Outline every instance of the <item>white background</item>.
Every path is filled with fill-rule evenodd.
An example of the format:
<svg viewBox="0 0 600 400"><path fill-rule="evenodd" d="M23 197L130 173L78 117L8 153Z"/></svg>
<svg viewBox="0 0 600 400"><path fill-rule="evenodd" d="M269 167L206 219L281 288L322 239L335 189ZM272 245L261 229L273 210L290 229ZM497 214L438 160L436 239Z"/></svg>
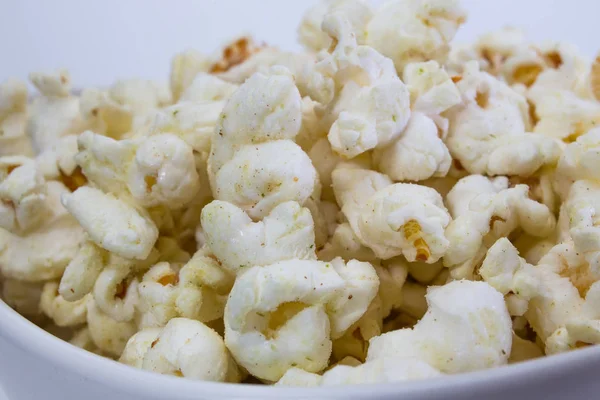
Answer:
<svg viewBox="0 0 600 400"><path fill-rule="evenodd" d="M256 38L284 48L295 49L296 28L303 12L315 0L36 0L0 0L0 80L13 76L26 78L29 71L69 67L75 86L106 85L115 79L137 76L163 80L167 80L170 58L173 53L189 48L210 52L225 41L241 33L252 32ZM576 43L586 55L593 56L600 48L600 0L464 0L465 7L469 10L469 20L460 32L457 40L462 42L471 40L478 34L507 25L523 26L533 40L545 39L560 40Z"/></svg>

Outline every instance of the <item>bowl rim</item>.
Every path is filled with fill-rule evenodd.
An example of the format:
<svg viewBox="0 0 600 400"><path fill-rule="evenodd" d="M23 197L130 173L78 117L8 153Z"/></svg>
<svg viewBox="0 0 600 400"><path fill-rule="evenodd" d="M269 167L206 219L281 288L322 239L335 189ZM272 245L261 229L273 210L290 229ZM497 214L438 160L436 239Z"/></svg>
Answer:
<svg viewBox="0 0 600 400"><path fill-rule="evenodd" d="M91 380L122 392L156 398L197 399L199 394L210 397L239 396L246 398L276 399L287 398L324 398L364 399L375 394L381 398L398 398L402 396L426 396L432 398L446 395L450 392L470 394L477 392L487 393L517 384L521 381L531 384L535 381L543 381L590 370L590 364L600 360L600 346L593 346L564 353L485 370L446 376L440 378L402 383L373 384L355 385L348 392L348 386L336 386L312 388L286 387L274 387L262 385L223 383L189 380L155 373L131 367L74 346L45 331L19 314L0 299L0 336L4 336L9 342L27 352L39 355L49 362L67 370L75 370Z"/></svg>

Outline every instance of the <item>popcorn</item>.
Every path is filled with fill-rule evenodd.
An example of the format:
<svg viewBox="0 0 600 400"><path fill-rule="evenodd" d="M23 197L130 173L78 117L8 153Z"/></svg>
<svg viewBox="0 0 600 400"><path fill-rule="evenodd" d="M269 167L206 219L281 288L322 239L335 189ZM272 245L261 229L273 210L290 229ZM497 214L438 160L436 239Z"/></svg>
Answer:
<svg viewBox="0 0 600 400"><path fill-rule="evenodd" d="M476 63L471 62L466 65L466 71L457 85L466 101L464 105L449 110L447 114L450 124L446 143L451 153L468 172L475 174L530 176L542 167L555 164L558 160L560 148L557 141L540 134L526 133L528 119L526 99L503 83L484 72L480 72ZM537 124L535 132L539 132Z"/></svg>
<svg viewBox="0 0 600 400"><path fill-rule="evenodd" d="M161 107L170 103L170 94L161 87L152 81L137 79L119 80L107 90L89 89L84 90L81 95L81 113L91 130L100 134L119 139L131 134L142 126L149 116L156 108Z"/></svg>
<svg viewBox="0 0 600 400"><path fill-rule="evenodd" d="M89 240L85 240L81 245L75 255L68 264L62 276L59 287L59 293L65 300L73 302L81 299L87 294L91 292L98 277L108 262L109 253Z"/></svg>
<svg viewBox="0 0 600 400"><path fill-rule="evenodd" d="M233 277L222 269L220 265L205 249L201 249L184 265L180 269L175 265L164 262L154 265L144 276L138 288L141 303L138 308L142 312L141 323L142 327L159 326L165 326L171 318L182 317L208 322L222 318L227 295L233 284Z"/></svg>
<svg viewBox="0 0 600 400"><path fill-rule="evenodd" d="M510 290L528 302L525 317L545 346L546 353L549 354L573 348L578 340L571 337L569 328L574 327L573 332L577 331L577 326L588 325L595 316L584 313L584 302L581 293L585 293L590 286L590 280L584 280L587 266L584 259L574 250L571 244L561 244L554 247L546 256L541 259L538 266L534 268L522 260L512 245L505 241L498 243L491 248L484 263L488 272L484 278L501 290ZM502 274L503 268L511 272Z"/></svg>
<svg viewBox="0 0 600 400"><path fill-rule="evenodd" d="M432 60L440 62L445 62L449 49L449 44L458 29L466 21L466 13L460 6L459 1L449 0L401 0L388 2L377 10L367 26L367 44L393 60L397 70L400 74L408 63Z"/></svg>
<svg viewBox="0 0 600 400"><path fill-rule="evenodd" d="M323 21L328 14L340 14L349 21L352 31L356 36L358 44L365 44L366 38L366 27L373 13L368 4L359 0L331 0L329 1L322 1L306 11L298 29L299 41L308 49L317 52L321 50L330 48L334 43L332 39L322 28Z"/></svg>
<svg viewBox="0 0 600 400"><path fill-rule="evenodd" d="M413 112L402 137L384 149L375 151L373 156L375 164L380 171L386 174L395 181L421 181L433 177L443 177L448 173L452 160L448 149L438 135L438 129L433 121L422 113Z"/></svg>
<svg viewBox="0 0 600 400"><path fill-rule="evenodd" d="M86 297L74 302L68 302L58 293L59 283L50 281L46 283L42 290L40 301L40 308L44 314L53 320L55 324L62 327L67 326L76 326L85 323L87 318L87 302L90 297Z"/></svg>
<svg viewBox="0 0 600 400"><path fill-rule="evenodd" d="M535 103L535 113L539 121L535 126L534 132L560 140L566 143L571 143L577 140L577 138L596 126L600 123L600 104L595 101L586 100L578 97L572 92L563 90L559 91L544 92L543 96Z"/></svg>
<svg viewBox="0 0 600 400"><path fill-rule="evenodd" d="M573 46L563 43L532 44L518 28L502 28L466 45L449 45L467 16L456 0L394 0L376 9L363 0L324 0L305 13L297 33L306 52L288 52L240 37L211 56L187 50L172 58L169 86L139 78L121 80L104 88L83 88L74 96L67 70L29 76L40 93L29 100L25 83L12 79L0 84L0 284L3 300L46 331L78 347L131 366L168 375L215 382L245 382L304 387L415 381L509 364L600 343L600 244L595 212L600 191L600 127L600 57L590 65Z"/></svg>
<svg viewBox="0 0 600 400"><path fill-rule="evenodd" d="M318 186L316 173L307 155L291 140L296 136L300 128L301 116L301 99L288 70L282 67L274 67L268 76L260 73L255 74L234 93L223 110L213 141L211 154L207 164L213 193L217 199L228 201L244 208L252 218L262 218L281 202L294 200L302 204L310 197ZM247 102L247 96L256 98L256 102ZM237 177L235 182L231 182L232 177Z"/></svg>
<svg viewBox="0 0 600 400"><path fill-rule="evenodd" d="M230 272L238 273L253 266L265 266L281 261L296 259L315 259L315 247L314 224L309 211L295 202L284 202L275 207L262 221L253 222L243 210L230 203L216 200L203 208L201 222L208 247Z"/></svg>
<svg viewBox="0 0 600 400"><path fill-rule="evenodd" d="M220 169L213 186L213 192L217 199L224 200L243 207L246 212L253 218L261 218L268 214L274 207L286 201L296 201L301 204L305 203L313 192L317 180L317 176L308 156L303 152L299 146L289 140L281 140L264 143L254 146L246 146L236 152L233 158Z"/></svg>
<svg viewBox="0 0 600 400"><path fill-rule="evenodd" d="M153 329L141 331L130 339L120 361L127 364L163 374L178 376L199 380L223 382L227 381L232 382L237 374L231 372L237 368L232 363L222 339L216 332L200 322L182 318L174 318L161 330Z"/></svg>
<svg viewBox="0 0 600 400"><path fill-rule="evenodd" d="M137 291L138 283L137 279L129 279L131 269L121 265L111 265L104 268L100 273L96 279L92 293L97 307L108 316L116 321L125 322L133 320L135 313L135 306L139 300Z"/></svg>
<svg viewBox="0 0 600 400"><path fill-rule="evenodd" d="M565 147L557 166L555 187L559 193L562 199L566 199L572 184L578 180L589 180L596 181L600 180L600 176L598 172L597 165L600 161L600 157L598 153L600 149L600 128L595 128L580 136L576 140Z"/></svg>
<svg viewBox="0 0 600 400"><path fill-rule="evenodd" d="M310 372L318 372L326 367L331 351L331 339L341 336L347 328L363 314L377 291L378 281L370 264L351 261L346 265L340 258L329 263L307 260L294 260L281 262L264 267L253 267L238 277L230 294L225 311L225 343L240 365L259 378L274 381L278 380L289 369L295 366Z"/></svg>
<svg viewBox="0 0 600 400"><path fill-rule="evenodd" d="M159 337L162 331L162 328L147 328L139 331L129 339L119 359L119 362L141 369L143 367L144 357L153 344Z"/></svg>
<svg viewBox="0 0 600 400"><path fill-rule="evenodd" d="M134 335L137 330L134 321L122 322L116 321L104 314L91 298L87 303L87 321L90 337L94 346L103 352L118 358L125 348L126 344L130 337Z"/></svg>
<svg viewBox="0 0 600 400"><path fill-rule="evenodd" d="M444 375L426 363L417 359L411 358L394 358L390 357L373 360L357 366L338 365L326 372L321 376L307 372L297 368L293 368L287 371L285 375L275 384L279 386L302 386L306 387L317 386L325 386L398 382L436 378Z"/></svg>
<svg viewBox="0 0 600 400"><path fill-rule="evenodd" d="M45 222L23 236L16 235L0 227L0 269L3 275L10 278L36 282L60 278L64 270L76 253L79 246L82 241L83 231L75 219L65 212L59 201L60 197L68 191L63 185L57 182L47 182L47 203L52 211Z"/></svg>
<svg viewBox="0 0 600 400"><path fill-rule="evenodd" d="M194 50L188 50L174 56L171 62L170 81L170 85L173 101L177 103L184 92L193 82L196 76L202 72L206 72L210 69L211 61L209 58Z"/></svg>
<svg viewBox="0 0 600 400"><path fill-rule="evenodd" d="M540 100L553 93L564 91L573 92L584 98L592 98L589 88L586 87L586 79L590 70L588 62L578 51L575 46L564 43L544 43L538 50L538 52L544 60L546 65L546 69L538 75L534 83L528 91L528 95L537 106Z"/></svg>
<svg viewBox="0 0 600 400"><path fill-rule="evenodd" d="M158 236L158 230L147 214L136 208L96 189L89 187L81 187L71 194L64 194L61 199L64 206L77 220L88 234L91 240L101 247L125 258L145 259L149 254ZM97 204L102 204L101 208L96 207Z"/></svg>
<svg viewBox="0 0 600 400"><path fill-rule="evenodd" d="M162 134L149 137L138 148L129 173L128 186L134 198L141 204L147 207L163 204L169 204L171 208L178 208L191 201L200 189L200 181L195 166L195 162L191 148L183 141L173 134Z"/></svg>
<svg viewBox="0 0 600 400"><path fill-rule="evenodd" d="M450 217L443 204L441 196L432 189L414 184L396 184L390 185L386 182L387 178L371 171L339 168L333 172L333 186L343 211L359 240L374 251L377 257L387 259L403 254L409 261L424 261L430 263L436 262L446 251L448 244L443 231L450 221ZM378 190L370 181L381 181L382 188ZM345 179L352 183L352 187L344 189Z"/></svg>
<svg viewBox="0 0 600 400"><path fill-rule="evenodd" d="M323 23L323 28L331 37L336 45L334 49L314 66L307 79L308 95L327 106L325 119L332 123L329 129L328 138L334 151L346 158L352 158L371 149L384 147L398 137L406 125L410 114L410 101L408 91L396 74L392 62L369 46L357 46L356 39L351 31L350 22L340 14L333 13L326 16Z"/></svg>
<svg viewBox="0 0 600 400"><path fill-rule="evenodd" d="M47 198L45 181L37 169L34 161L25 159L21 160L10 157L0 157L0 167L5 178L0 178L0 227L16 234L24 234L41 224L53 211Z"/></svg>
<svg viewBox="0 0 600 400"><path fill-rule="evenodd" d="M447 196L446 201L451 214L454 218L446 229L445 234L450 243L447 251L444 256L444 266L450 268L451 276L455 279L472 278L477 272L477 267L484 257L488 247L492 245L496 239L507 236L518 228L535 237L544 237L549 235L554 229L556 225L555 217L547 207L528 198L528 187L524 185L518 185L513 188L508 188L508 180L504 177L491 179L476 175L472 175L459 181Z"/></svg>
<svg viewBox="0 0 600 400"><path fill-rule="evenodd" d="M505 364L509 357L512 340L512 324L501 294L485 282L455 281L442 286L428 289L427 298L429 309L425 315L413 329L402 329L384 334L371 340L367 359L367 363L387 357L416 358L445 373L453 373L477 370Z"/></svg>
<svg viewBox="0 0 600 400"><path fill-rule="evenodd" d="M34 151L38 154L51 146L55 140L67 135L79 133L85 128L86 124L79 111L80 99L70 94L71 86L69 73L65 69L50 73L32 73L29 78L32 84L37 88L41 95L34 100L28 107L28 118L26 131L31 140Z"/></svg>
<svg viewBox="0 0 600 400"><path fill-rule="evenodd" d="M581 253L589 264L590 271L596 278L600 278L600 233L596 225L596 219L597 199L600 192L600 187L597 182L581 180L574 183L564 204L566 214L569 219L569 233L572 238L576 250Z"/></svg>
<svg viewBox="0 0 600 400"><path fill-rule="evenodd" d="M426 62L418 62L407 64L403 71L402 79L408 87L411 95L411 102L413 105L413 110L421 112L427 115L438 115L456 105L462 102L461 94L453 81L447 72L435 61L428 61Z"/></svg>
<svg viewBox="0 0 600 400"><path fill-rule="evenodd" d="M25 83L16 79L8 79L0 84L0 156L18 155L31 156L33 153L30 140L27 136L25 130L27 119L27 87Z"/></svg>

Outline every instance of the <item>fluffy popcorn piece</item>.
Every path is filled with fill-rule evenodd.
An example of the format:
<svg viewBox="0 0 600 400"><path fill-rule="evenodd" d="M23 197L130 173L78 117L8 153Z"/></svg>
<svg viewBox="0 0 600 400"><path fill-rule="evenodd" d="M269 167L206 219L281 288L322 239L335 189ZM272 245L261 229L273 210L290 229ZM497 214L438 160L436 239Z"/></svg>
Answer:
<svg viewBox="0 0 600 400"><path fill-rule="evenodd" d="M287 201L296 201L301 204L305 203L313 193L318 181L317 174L307 154L296 144L289 140L281 140L245 146L235 153L232 159L222 167L216 175L213 190L215 198L233 203L241 207L253 218L259 219L264 217L277 205Z"/></svg>
<svg viewBox="0 0 600 400"><path fill-rule="evenodd" d="M317 184L316 172L310 163L309 157L302 151L300 147L291 141L299 132L301 121L302 100L289 71L283 67L275 67L269 70L269 75L258 73L252 76L230 98L222 113L213 138L211 153L208 163L208 170L214 195L217 199L230 201L249 210L253 217L265 216L274 206L283 201L294 200L303 203L314 191ZM231 183L231 176L239 177L237 182Z"/></svg>
<svg viewBox="0 0 600 400"><path fill-rule="evenodd" d="M162 331L162 328L148 328L141 330L132 336L128 341L119 359L119 362L137 368L141 369L144 361L144 357L153 344L159 337Z"/></svg>
<svg viewBox="0 0 600 400"><path fill-rule="evenodd" d="M529 299L535 295L539 290L536 272L533 267L520 258L516 249L507 238L500 238L488 251L479 272L484 281L489 284L501 293L505 295L511 292L522 298Z"/></svg>
<svg viewBox="0 0 600 400"><path fill-rule="evenodd" d="M591 99L593 96L588 85L588 78L590 70L589 60L578 52L577 47L566 43L559 43L548 42L542 44L537 50L538 54L545 60L546 68L537 77L534 83L528 91L528 95L536 104L547 95L553 92L562 91L572 92L583 98Z"/></svg>
<svg viewBox="0 0 600 400"><path fill-rule="evenodd" d="M450 216L443 203L441 196L433 189L419 185L399 183L384 187L366 198L367 191L355 196L354 201L342 201L342 210L346 216L356 235L363 244L372 249L377 257L387 259L403 254L408 261L422 261L430 263L436 262L446 251L448 244L443 232L450 221ZM357 174L359 179L355 180L350 192L357 193L369 182L370 178L359 176L370 173L359 170L336 169L333 174L333 183L337 198L342 197L343 187L342 180L351 180L351 173ZM362 196L366 197L364 202L360 201ZM368 191L373 192L374 187Z"/></svg>
<svg viewBox="0 0 600 400"><path fill-rule="evenodd" d="M227 202L215 200L203 208L201 221L206 241L211 250L227 269L236 273L240 272L250 267L268 265L281 261L295 259L315 259L315 247L314 224L309 210L294 202L281 203L259 222L253 222L243 210Z"/></svg>
<svg viewBox="0 0 600 400"><path fill-rule="evenodd" d="M316 52L327 49L334 43L329 35L322 30L322 24L327 14L340 14L349 21L352 31L356 35L356 39L359 44L364 44L366 39L366 27L373 13L368 3L360 0L325 0L320 2L305 12L298 29L299 41L309 50Z"/></svg>
<svg viewBox="0 0 600 400"><path fill-rule="evenodd" d="M563 90L561 91L552 91L543 95L535 104L535 114L539 120L535 126L534 132L560 140L566 143L571 143L577 140L577 138L592 129L600 123L600 103L580 98L575 94L569 91Z"/></svg>
<svg viewBox="0 0 600 400"><path fill-rule="evenodd" d="M565 147L557 166L556 173L556 183L555 187L563 199L567 198L569 190L573 182L586 179L596 181L600 180L600 128L595 128L580 136L576 140Z"/></svg>
<svg viewBox="0 0 600 400"><path fill-rule="evenodd" d="M91 292L98 276L108 262L109 255L107 251L97 246L92 241L84 241L74 257L68 264L60 281L59 292L64 299L71 302L80 300L87 294Z"/></svg>
<svg viewBox="0 0 600 400"><path fill-rule="evenodd" d="M171 62L170 81L170 85L173 101L178 102L181 96L189 86L191 86L196 76L200 73L207 72L210 68L212 61L210 58L194 50L187 50L174 56Z"/></svg>
<svg viewBox="0 0 600 400"><path fill-rule="evenodd" d="M325 111L327 120L332 122L327 138L335 152L346 158L352 158L369 150L386 146L399 136L406 125L410 114L410 99L408 90L396 74L392 61L380 54L369 46L357 46L355 37L352 33L348 21L341 14L327 14L322 26L337 44L331 53L314 66L314 70L309 75L307 86L309 95L315 100L328 104ZM334 88L341 88L334 98Z"/></svg>
<svg viewBox="0 0 600 400"><path fill-rule="evenodd" d="M33 160L19 160L12 157L0 157L0 167L2 175L7 175L4 179L0 178L0 227L10 231L13 233L22 235L37 227L53 213L51 201L49 201L46 191L46 183Z"/></svg>
<svg viewBox="0 0 600 400"><path fill-rule="evenodd" d="M502 68L503 62L512 57L516 54L528 47L524 31L517 27L511 27L509 26L483 34L479 37L473 47L477 55L474 59L478 57L482 57L487 70L494 75L498 74Z"/></svg>
<svg viewBox="0 0 600 400"><path fill-rule="evenodd" d="M3 275L7 277L29 281L41 281L60 278L65 268L76 254L83 237L83 231L76 220L66 213L58 214L48 222L32 231L25 236L18 236L0 228L0 268ZM54 192L51 196L57 201L61 194L67 191L61 184L57 183L58 188L54 189L49 184L49 189Z"/></svg>
<svg viewBox="0 0 600 400"><path fill-rule="evenodd" d="M466 71L457 85L466 101L464 105L451 109L447 114L450 124L446 143L451 153L469 173L475 174L528 176L545 166L552 166L557 162L560 155L560 147L556 140L541 134L526 133L528 118L528 108L525 98L499 80L484 72L479 71L477 64L472 62L466 65Z"/></svg>
<svg viewBox="0 0 600 400"><path fill-rule="evenodd" d="M116 140L102 135L96 134L90 131L87 131L78 136L77 143L79 151L75 157L75 161L89 181L104 191L120 195L128 192L126 177L127 166L131 164L135 157L138 143L130 140Z"/></svg>
<svg viewBox="0 0 600 400"><path fill-rule="evenodd" d="M411 102L413 106L413 111L418 111L428 115L438 115L456 105L462 102L461 94L447 72L434 60L425 62L411 63L404 68L402 79L407 86L411 95Z"/></svg>
<svg viewBox="0 0 600 400"><path fill-rule="evenodd" d="M75 157L78 152L78 136L74 135L69 135L58 140L48 149L37 156L35 160L37 168L46 180L56 180L60 181L72 191L87 183L87 179L83 174L81 169L75 161Z"/></svg>
<svg viewBox="0 0 600 400"><path fill-rule="evenodd" d="M362 316L377 291L378 281L375 272L369 264L351 260L347 265L339 258L330 263L308 260L294 260L281 262L264 267L253 267L238 277L230 294L225 311L225 341L236 360L254 376L271 381L278 381L287 370L295 366L309 372L318 372L327 366L331 350L331 338L340 337L348 327Z"/></svg>
<svg viewBox="0 0 600 400"><path fill-rule="evenodd" d="M416 358L445 373L456 373L477 370L506 364L510 353L512 340L512 324L502 295L485 282L462 281L454 281L440 287L429 287L427 295L428 311L414 328L393 331L371 339L367 362L387 357Z"/></svg>
<svg viewBox="0 0 600 400"><path fill-rule="evenodd" d="M145 212L112 196L92 187L82 187L70 194L64 194L61 199L64 206L77 220L88 234L91 240L101 247L125 258L146 259L158 237L158 229Z"/></svg>
<svg viewBox="0 0 600 400"><path fill-rule="evenodd" d="M443 63L446 59L450 48L449 44L459 28L466 19L466 13L461 7L458 1L452 0L401 0L388 2L377 10L367 26L367 38L366 43L394 61L397 70L400 74L408 63L433 60Z"/></svg>
<svg viewBox="0 0 600 400"><path fill-rule="evenodd" d="M452 162L452 158L446 146L438 135L438 129L432 119L419 112L413 112L408 124L401 137L389 146L374 152L373 159L377 169L386 174L395 181L420 181L434 177L443 177L447 174Z"/></svg>
<svg viewBox="0 0 600 400"><path fill-rule="evenodd" d="M200 322L182 318L174 318L158 334L153 341L148 340L156 334L156 330L142 331L130 340L127 347L134 347L123 351L126 357L120 361L139 365L143 369L168 375L180 376L192 379L199 380L220 382L231 381L231 360L222 338L213 330ZM150 346L146 347L149 341ZM145 350L144 355L140 354Z"/></svg>
<svg viewBox="0 0 600 400"><path fill-rule="evenodd" d="M524 185L518 185L513 188L508 188L508 180L504 177L491 179L478 175L472 175L460 180L445 198L451 214L454 218L447 228L445 234L450 243L449 247L444 257L444 266L450 268L450 274L455 279L471 278L477 272L476 268L484 258L487 250L498 238L505 237L520 227L526 233L536 237L546 237L554 231L556 224L555 217L547 207L528 198L528 187Z"/></svg>
<svg viewBox="0 0 600 400"><path fill-rule="evenodd" d="M90 129L99 134L105 135L112 138L121 138L133 130L135 122L133 113L124 105L119 103L110 97L109 92L91 88L87 88L82 91L80 101L80 112L83 119L86 123L86 128ZM145 120L142 118L137 121Z"/></svg>
<svg viewBox="0 0 600 400"><path fill-rule="evenodd" d="M140 299L139 309L142 313L140 325L144 327L165 326L171 318L182 317L208 322L222 318L227 295L233 284L233 276L223 270L216 260L209 255L205 250L201 249L180 269L175 265L164 262L159 263L152 267L144 276L138 288Z"/></svg>
<svg viewBox="0 0 600 400"><path fill-rule="evenodd" d="M123 351L129 338L135 334L137 330L135 323L133 321L123 322L119 322L114 320L102 312L91 298L87 303L87 321L90 337L93 343L97 348L111 356L115 357L119 357Z"/></svg>
<svg viewBox="0 0 600 400"><path fill-rule="evenodd" d="M132 280L128 279L131 272L130 268L120 265L109 265L104 268L97 277L92 291L96 306L105 314L116 321L125 322L130 321L134 318L135 312L135 306L139 301L138 290L137 292L138 282L137 278Z"/></svg>
<svg viewBox="0 0 600 400"><path fill-rule="evenodd" d="M176 135L182 139L197 152L209 154L212 140L212 136L226 101L216 101L197 103L189 101L184 101L157 111L152 115L151 134L155 134L165 132Z"/></svg>
<svg viewBox="0 0 600 400"><path fill-rule="evenodd" d="M48 148L58 139L64 136L81 132L85 126L84 120L81 116L79 106L79 98L70 95L71 86L69 73L65 70L61 70L51 73L32 73L29 78L33 85L37 88L41 95L35 98L28 108L28 120L26 130L31 140L35 152L39 153Z"/></svg>
<svg viewBox="0 0 600 400"><path fill-rule="evenodd" d="M0 84L0 156L17 155L31 156L33 153L30 140L26 134L25 130L27 119L27 87L25 83L16 79L8 79Z"/></svg>
<svg viewBox="0 0 600 400"><path fill-rule="evenodd" d="M575 346L575 341L569 335L568 327L572 324L589 324L591 315L586 316L584 312L584 301L580 294L590 287L590 280L585 278L587 265L584 259L573 249L572 244L566 243L557 245L545 256L540 261L537 267L531 266L518 256L518 252L508 240L502 238L490 249L481 269L481 275L490 284L503 293L512 292L518 297L528 302L525 317L542 342L545 343L547 353L563 351Z"/></svg>
<svg viewBox="0 0 600 400"><path fill-rule="evenodd" d="M53 320L56 325L63 327L74 326L84 324L87 318L87 302L90 297L86 297L74 302L70 302L64 299L58 292L59 284L56 282L47 282L43 288L40 300L40 308L44 314Z"/></svg>
<svg viewBox="0 0 600 400"><path fill-rule="evenodd" d="M576 250L582 254L589 264L590 270L594 277L600 278L600 229L597 225L597 218L596 211L599 206L600 186L597 182L584 180L575 182L570 190L569 195L564 204L566 214L569 219L569 233L572 238Z"/></svg>
<svg viewBox="0 0 600 400"><path fill-rule="evenodd" d="M156 206L160 204L168 204L170 208L178 208L190 202L197 194L200 189L200 180L196 170L193 149L183 140L173 134L162 134L151 136L142 142L137 149L134 160L129 171L128 186L134 198L142 205L146 207Z"/></svg>
<svg viewBox="0 0 600 400"><path fill-rule="evenodd" d="M40 317L41 313L40 304L40 300L44 286L44 282L28 282L16 279L2 278L1 284L0 299L15 310L24 316L30 319L35 319Z"/></svg>

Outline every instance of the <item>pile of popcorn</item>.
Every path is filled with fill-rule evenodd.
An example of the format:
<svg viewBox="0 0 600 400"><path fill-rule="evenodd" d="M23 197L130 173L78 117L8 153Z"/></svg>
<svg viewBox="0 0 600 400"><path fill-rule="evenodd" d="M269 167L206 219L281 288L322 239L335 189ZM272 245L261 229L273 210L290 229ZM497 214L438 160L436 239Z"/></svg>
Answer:
<svg viewBox="0 0 600 400"><path fill-rule="evenodd" d="M107 89L86 88L75 96L67 70L29 75L39 93L29 98L26 83L11 79L0 85L0 265L3 300L41 327L81 348L138 368L198 380L306 386L408 381L489 368L600 343L600 214L600 72L600 58L589 64L572 46L562 43L532 44L515 28L489 33L466 47L450 43L467 16L457 0L395 0L375 10L361 0L328 0L307 11L298 30L304 53L289 53L241 38L212 56L186 50L173 58L169 86L139 79L122 80Z"/></svg>

